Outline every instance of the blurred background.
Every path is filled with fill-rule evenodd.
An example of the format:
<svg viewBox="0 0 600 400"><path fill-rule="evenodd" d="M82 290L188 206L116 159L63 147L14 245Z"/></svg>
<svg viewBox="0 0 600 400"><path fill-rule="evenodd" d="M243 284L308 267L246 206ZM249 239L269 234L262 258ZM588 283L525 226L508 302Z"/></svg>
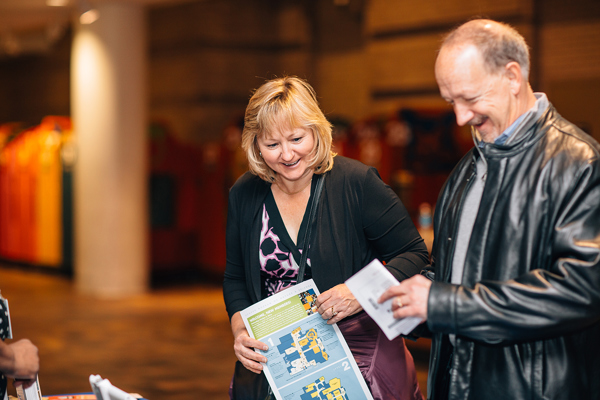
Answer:
<svg viewBox="0 0 600 400"><path fill-rule="evenodd" d="M293 74L308 80L317 92L322 109L334 125L335 151L376 167L383 178L398 194L428 243L432 240L430 218L439 190L454 165L473 144L468 130L457 127L451 108L440 98L432 69L442 34L473 17L487 17L512 24L525 36L531 48L532 64L530 80L534 91L544 91L561 114L600 140L600 0L227 0L0 0L0 291L10 300L15 337L29 337L39 346L42 359L40 382L43 395L89 391L87 376L100 373L125 390L153 399L225 399L233 368L232 338L220 291L225 262L225 230L228 189L247 168L240 144L244 110L253 90L270 78ZM409 343L417 364L422 388L426 393L428 341Z"/></svg>

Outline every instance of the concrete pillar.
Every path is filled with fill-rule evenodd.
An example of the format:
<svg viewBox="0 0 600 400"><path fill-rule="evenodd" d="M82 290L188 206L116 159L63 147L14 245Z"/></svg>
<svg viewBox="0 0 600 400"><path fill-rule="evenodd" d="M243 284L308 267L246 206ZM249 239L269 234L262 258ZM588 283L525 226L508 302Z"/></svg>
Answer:
<svg viewBox="0 0 600 400"><path fill-rule="evenodd" d="M98 2L99 19L89 25L76 24L71 60L71 109L78 150L74 173L74 234L75 240L74 261L76 286L81 292L101 296L120 296L139 293L147 290L149 273L146 151L147 104L146 87L146 69L147 59L145 13L142 5L121 0Z"/></svg>

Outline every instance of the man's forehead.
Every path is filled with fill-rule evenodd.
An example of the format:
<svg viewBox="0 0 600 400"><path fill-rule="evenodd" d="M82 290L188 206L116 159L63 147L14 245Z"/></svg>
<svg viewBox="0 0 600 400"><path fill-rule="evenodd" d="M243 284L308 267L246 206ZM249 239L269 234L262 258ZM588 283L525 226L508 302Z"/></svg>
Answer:
<svg viewBox="0 0 600 400"><path fill-rule="evenodd" d="M436 78L440 91L441 96L447 100L451 100L461 98L471 98L479 96L491 77L484 68L478 59L471 58L478 55L470 51L458 53L454 55L446 55L442 61L436 65Z"/></svg>
<svg viewBox="0 0 600 400"><path fill-rule="evenodd" d="M438 83L452 81L467 81L470 79L484 79L488 75L486 70L480 52L473 46L451 49L447 51L441 52L436 63L435 73Z"/></svg>
<svg viewBox="0 0 600 400"><path fill-rule="evenodd" d="M478 47L470 43L461 44L441 47L438 57L438 61L442 61L446 65L462 64L479 65L483 65L483 57Z"/></svg>

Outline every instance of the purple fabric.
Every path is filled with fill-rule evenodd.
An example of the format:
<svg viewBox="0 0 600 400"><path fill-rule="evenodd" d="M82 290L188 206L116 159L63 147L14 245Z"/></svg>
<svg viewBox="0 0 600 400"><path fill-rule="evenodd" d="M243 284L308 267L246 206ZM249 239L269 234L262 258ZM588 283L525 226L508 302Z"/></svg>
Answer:
<svg viewBox="0 0 600 400"><path fill-rule="evenodd" d="M263 205L262 220L262 227L260 235L259 250L259 257L264 287L268 296L274 294L295 284L297 277L299 267L289 249L281 242L280 238L274 231L274 227L267 211L266 205ZM308 259L306 264L311 265ZM303 250L299 249L300 253Z"/></svg>
<svg viewBox="0 0 600 400"><path fill-rule="evenodd" d="M376 324L364 311L355 316L341 321L338 325L375 400L424 400L418 382L412 356L406 347L403 338L399 337L390 342Z"/></svg>

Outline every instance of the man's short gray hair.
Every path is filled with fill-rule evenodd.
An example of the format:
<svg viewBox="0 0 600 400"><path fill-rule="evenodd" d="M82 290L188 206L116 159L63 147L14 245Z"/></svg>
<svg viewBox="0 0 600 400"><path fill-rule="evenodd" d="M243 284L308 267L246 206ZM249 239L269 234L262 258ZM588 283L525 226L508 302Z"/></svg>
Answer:
<svg viewBox="0 0 600 400"><path fill-rule="evenodd" d="M509 62L516 62L520 65L523 76L527 82L530 69L530 60L529 49L525 40L521 34L514 28L507 24L491 20L483 19L476 19L465 23L449 33L443 40L442 47L451 47L471 44L477 47L481 53L486 67L492 73L497 72L504 68Z"/></svg>

